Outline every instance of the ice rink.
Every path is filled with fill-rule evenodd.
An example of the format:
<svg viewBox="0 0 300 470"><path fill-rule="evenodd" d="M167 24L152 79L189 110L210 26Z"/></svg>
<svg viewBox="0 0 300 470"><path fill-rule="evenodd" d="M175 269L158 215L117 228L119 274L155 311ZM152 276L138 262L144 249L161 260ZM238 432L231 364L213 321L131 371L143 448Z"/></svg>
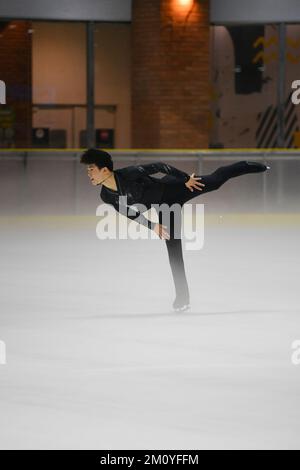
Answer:
<svg viewBox="0 0 300 470"><path fill-rule="evenodd" d="M299 279L300 275L299 242L300 216L267 214L236 216L225 214L222 219L216 214L206 218L204 250L185 252L187 276L190 284L192 311L188 313L171 313L174 291L164 242L160 240L99 241L95 236L97 217L75 216L55 216L1 217L1 308L0 339L6 343L7 365L0 365L0 448L5 449L251 449L300 449L300 367L292 364L292 342L300 337Z"/></svg>

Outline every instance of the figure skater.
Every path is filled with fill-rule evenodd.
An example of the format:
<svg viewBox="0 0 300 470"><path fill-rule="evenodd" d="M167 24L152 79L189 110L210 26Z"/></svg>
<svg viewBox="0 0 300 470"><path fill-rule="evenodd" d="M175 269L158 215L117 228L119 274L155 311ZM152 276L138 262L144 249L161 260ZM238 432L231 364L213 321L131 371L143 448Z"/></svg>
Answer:
<svg viewBox="0 0 300 470"><path fill-rule="evenodd" d="M167 204L167 208L175 204L179 204L181 208L188 201L201 195L218 189L226 182L232 178L252 173L259 173L267 171L270 167L258 162L242 161L233 164L222 166L212 173L207 175L188 174L164 162L157 162L140 165L130 166L115 170L111 155L105 151L92 148L83 153L80 161L87 166L88 177L94 186L103 185L100 194L102 201L111 205L120 213L154 231L161 239L165 240L176 293L176 297L173 303L173 310L178 311L186 311L190 309L190 297L184 263L182 246L181 231L181 212L175 216L170 210L170 216L167 225L163 225L163 211L158 212L159 222L155 223L145 217L138 207L143 206L143 212L158 205ZM152 175L163 172L164 177L158 179Z"/></svg>

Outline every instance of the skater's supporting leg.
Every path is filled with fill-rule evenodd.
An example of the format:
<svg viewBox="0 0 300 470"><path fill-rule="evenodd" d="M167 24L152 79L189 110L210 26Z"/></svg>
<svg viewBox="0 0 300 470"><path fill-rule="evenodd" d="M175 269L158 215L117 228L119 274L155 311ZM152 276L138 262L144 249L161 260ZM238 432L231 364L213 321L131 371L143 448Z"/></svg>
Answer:
<svg viewBox="0 0 300 470"><path fill-rule="evenodd" d="M189 304L190 300L189 295L189 290L186 277L184 262L183 258L182 241L181 239L172 239L166 240L166 244L168 252L169 260L172 272L175 288L176 295L176 299L174 303L174 307L185 304Z"/></svg>
<svg viewBox="0 0 300 470"><path fill-rule="evenodd" d="M178 234L181 230L181 212L175 214L171 212L169 222L169 223L164 220L162 212L159 212L159 222L167 226L167 229L170 235L170 240L165 240L167 248L169 260L174 282L176 297L173 307L176 308L184 305L188 305L190 301L188 284L187 282L185 269L183 255L182 242L181 237L178 239ZM175 220L176 222L176 231L175 228Z"/></svg>

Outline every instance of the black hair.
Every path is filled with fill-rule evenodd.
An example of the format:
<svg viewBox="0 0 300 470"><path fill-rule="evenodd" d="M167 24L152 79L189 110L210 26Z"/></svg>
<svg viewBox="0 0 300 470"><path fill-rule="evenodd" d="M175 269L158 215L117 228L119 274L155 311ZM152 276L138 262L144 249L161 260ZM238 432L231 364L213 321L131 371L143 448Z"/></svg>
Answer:
<svg viewBox="0 0 300 470"><path fill-rule="evenodd" d="M99 169L106 167L111 171L113 171L113 163L111 155L107 152L106 151L100 150L94 148L90 148L81 156L80 163L87 165L95 164Z"/></svg>

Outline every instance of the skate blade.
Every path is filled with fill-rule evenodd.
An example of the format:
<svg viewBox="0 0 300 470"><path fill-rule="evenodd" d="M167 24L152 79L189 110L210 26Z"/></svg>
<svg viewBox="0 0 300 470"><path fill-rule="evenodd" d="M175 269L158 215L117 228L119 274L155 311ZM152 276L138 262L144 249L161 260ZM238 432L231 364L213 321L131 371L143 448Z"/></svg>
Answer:
<svg viewBox="0 0 300 470"><path fill-rule="evenodd" d="M185 306L178 308L174 308L174 311L177 312L181 313L182 312L186 312L191 310L191 305L185 305Z"/></svg>

